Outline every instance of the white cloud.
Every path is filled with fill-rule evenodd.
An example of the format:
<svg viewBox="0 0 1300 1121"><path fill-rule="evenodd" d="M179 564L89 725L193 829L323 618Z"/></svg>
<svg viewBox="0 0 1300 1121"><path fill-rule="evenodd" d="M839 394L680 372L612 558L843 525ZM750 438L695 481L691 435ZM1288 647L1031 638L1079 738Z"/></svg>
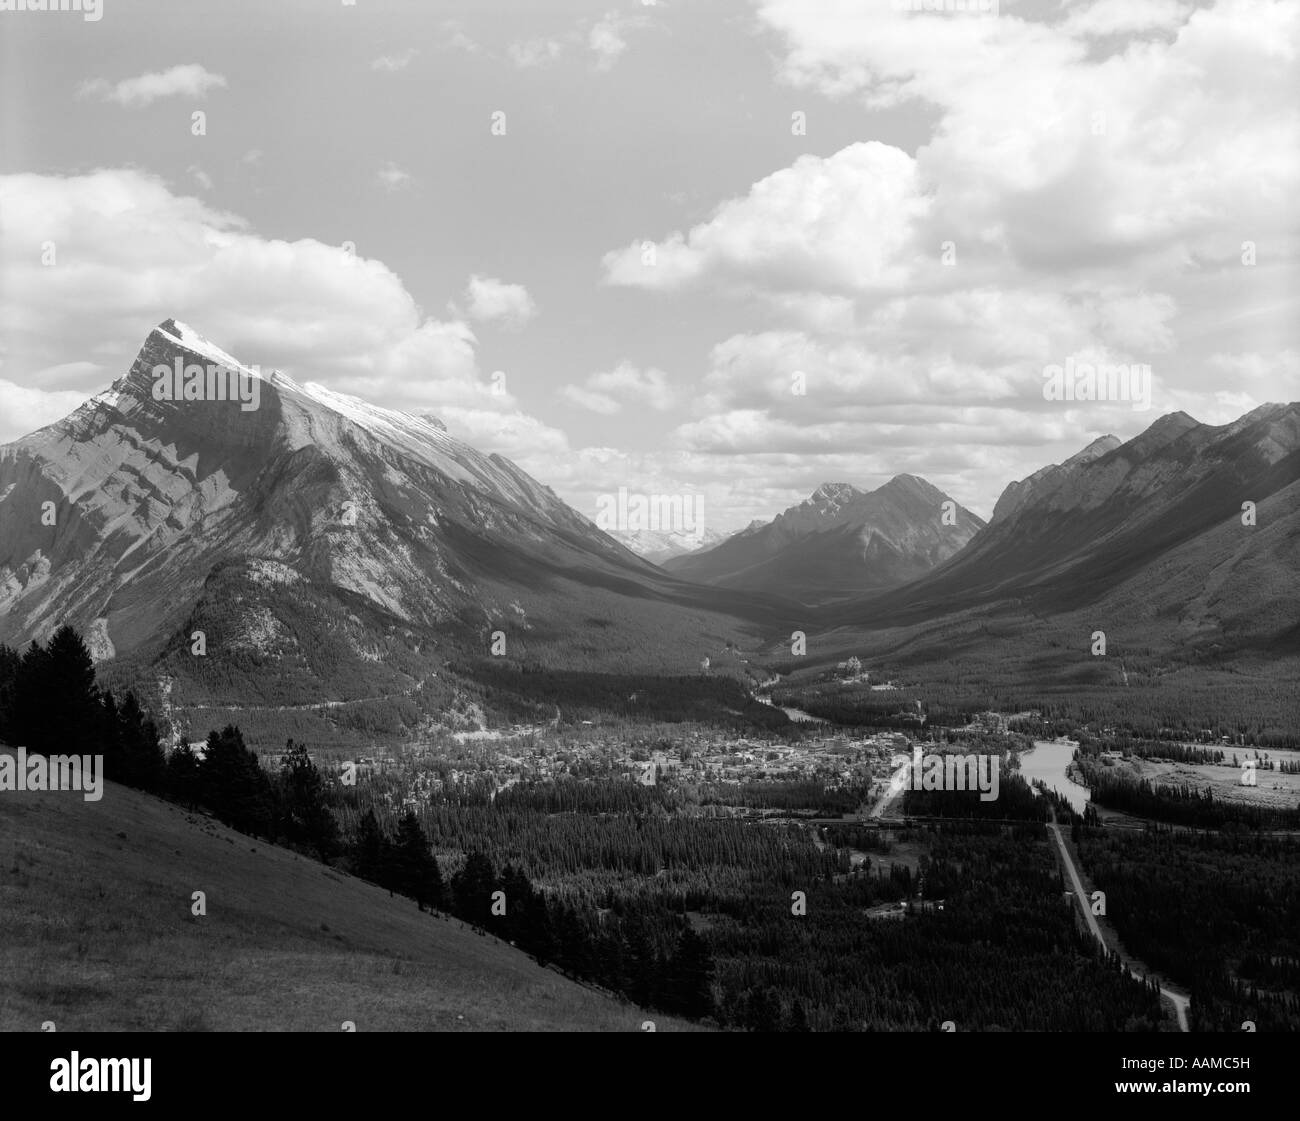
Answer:
<svg viewBox="0 0 1300 1121"><path fill-rule="evenodd" d="M405 69L418 53L416 49L410 48L397 54L379 56L371 62L371 69L383 72L397 72Z"/></svg>
<svg viewBox="0 0 1300 1121"><path fill-rule="evenodd" d="M441 30L444 37L438 44L441 48L458 50L471 54L478 54L483 53L483 47L475 40L465 33L459 22L455 20L447 20L443 22Z"/></svg>
<svg viewBox="0 0 1300 1121"><path fill-rule="evenodd" d="M1296 399L1294 298L1300 252L1291 211L1300 188L1300 116L1292 91L1300 42L1300 8L1270 0L1219 0L1204 7L1140 0L1027 20L1005 4L1000 18L894 11L891 0L756 0L760 21L777 36L779 78L804 90L914 115L927 129L915 150L859 142L829 156L803 156L729 200L689 231L633 231L639 240L602 258L606 282L702 301L723 296L769 329L736 334L715 346L697 403L700 416L673 429L668 445L720 481L728 468L752 481L811 473L858 482L875 469L925 475L976 509L1008 480L1071 454L1101 433L1132 437L1163 412L1179 409L1216 424L1264 401ZM1070 359L1151 366L1152 410L1133 410L1129 402L1080 403L1066 410L1042 397L1042 371ZM568 399L610 413L616 400L582 383ZM1259 246L1258 265L1242 267L1243 241ZM806 393L791 393L793 374L804 374ZM854 449L872 448L870 462L851 461Z"/></svg>
<svg viewBox="0 0 1300 1121"><path fill-rule="evenodd" d="M193 63L174 66L164 71L148 73L113 84L101 79L90 80L82 84L79 91L81 96L98 98L131 108L144 107L162 98L181 96L202 99L210 89L227 87L227 81L222 75L209 72L201 65Z"/></svg>
<svg viewBox="0 0 1300 1121"><path fill-rule="evenodd" d="M6 342L4 377L28 389L51 389L49 371L93 359L72 382L65 371L58 388L99 391L125 372L150 329L168 316L184 320L241 359L394 407L440 409L452 405L509 415L519 407L510 395L495 395L476 367L476 336L467 322L428 319L397 276L382 263L309 238L290 242L258 236L243 220L193 197L174 194L161 179L135 170L115 169L68 177L27 174L0 176L0 289L8 293L0 309L0 335ZM41 245L52 242L56 264L42 266Z"/></svg>
<svg viewBox="0 0 1300 1121"><path fill-rule="evenodd" d="M197 165L192 165L186 170L200 186L205 190L211 190L213 186L213 182L211 178L202 168Z"/></svg>
<svg viewBox="0 0 1300 1121"><path fill-rule="evenodd" d="M1097 2L1082 8L1077 4L1070 7L1065 29L1073 33L1097 37L1155 30L1170 30L1183 26L1193 6L1180 0L1097 0Z"/></svg>
<svg viewBox="0 0 1300 1121"><path fill-rule="evenodd" d="M413 181L412 176L393 162L389 161L378 170L377 177L380 183L389 191L396 191L410 186Z"/></svg>
<svg viewBox="0 0 1300 1121"><path fill-rule="evenodd" d="M90 393L71 391L48 391L16 384L0 378L0 444L11 441L62 418L73 411L89 397Z"/></svg>
<svg viewBox="0 0 1300 1121"><path fill-rule="evenodd" d="M1296 160L1297 111L1293 92L1300 12L1293 4L1268 0L1222 0L1210 7L1182 9L1149 1L1121 9L1099 4L1079 18L1093 31L1104 26L1108 14L1149 25L1162 20L1169 40L1135 41L1108 53L1094 52L1080 22L1027 21L1005 10L998 19L894 12L890 0L760 0L759 17L786 45L779 72L787 82L835 97L854 96L875 107L914 103L939 114L928 141L916 151L917 175L933 194L933 228L965 248L1000 254L1008 264L1057 273L1148 262L1164 277L1191 253L1210 254L1239 231L1243 211L1277 235L1289 229L1288 204L1300 186L1300 161Z"/></svg>
<svg viewBox="0 0 1300 1121"><path fill-rule="evenodd" d="M519 68L533 68L546 65L556 60L563 51L563 43L557 38L539 38L530 40L514 42L507 46L507 57Z"/></svg>
<svg viewBox="0 0 1300 1121"><path fill-rule="evenodd" d="M497 279L472 275L467 285L466 295L469 305L468 313L470 317L479 321L497 323L509 330L519 330L537 313L536 304L523 285L506 283Z"/></svg>
<svg viewBox="0 0 1300 1121"><path fill-rule="evenodd" d="M587 44L596 56L595 68L602 72L611 70L628 48L626 36L630 31L646 27L648 23L646 16L627 16L614 11L609 11L591 26L587 36Z"/></svg>
<svg viewBox="0 0 1300 1121"><path fill-rule="evenodd" d="M724 287L786 291L853 292L899 286L908 279L920 251L915 243L916 229L931 205L922 188L914 161L901 150L876 142L856 143L827 158L803 155L793 165L756 182L745 197L722 203L709 221L697 225L686 234L674 233L653 247L653 263L647 263L646 248L639 243L605 255L603 263L609 283L665 290L708 279Z"/></svg>
<svg viewBox="0 0 1300 1121"><path fill-rule="evenodd" d="M613 370L591 374L580 384L568 384L561 388L561 397L575 405L603 415L612 415L620 412L628 404L645 406L657 411L665 411L677 402L677 394L664 371L653 367L642 370L627 361L622 361Z"/></svg>

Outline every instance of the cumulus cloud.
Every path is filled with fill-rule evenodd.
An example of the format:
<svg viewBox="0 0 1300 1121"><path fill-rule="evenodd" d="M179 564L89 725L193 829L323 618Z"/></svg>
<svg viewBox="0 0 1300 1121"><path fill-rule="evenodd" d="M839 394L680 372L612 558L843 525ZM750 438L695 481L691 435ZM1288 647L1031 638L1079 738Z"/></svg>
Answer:
<svg viewBox="0 0 1300 1121"><path fill-rule="evenodd" d="M892 0L754 0L782 82L823 96L924 115L926 134L914 149L863 141L826 156L805 155L720 204L706 220L687 230L628 230L638 240L604 254L603 277L611 285L734 303L767 327L730 336L714 346L697 404L701 415L672 429L669 446L720 485L729 465L751 496L765 471L867 482L864 473L913 471L984 512L1000 486L1109 432L1126 439L1174 408L1216 424L1269 400L1295 400L1295 330L1280 324L1300 256L1291 208L1300 186L1300 113L1291 91L1300 43L1300 9L1276 0L1218 0L1200 7L1175 0L1100 1L1029 20L1004 6L1000 17L894 11ZM1042 392L1044 368L1069 361L1151 366L1152 410L1135 412L1128 402L1048 402Z"/></svg>
<svg viewBox="0 0 1300 1121"><path fill-rule="evenodd" d="M508 417L519 409L512 396L494 394L476 366L476 337L468 322L427 318L399 279L385 264L309 238L287 241L259 236L244 220L193 197L173 193L162 179L136 170L115 169L68 177L27 174L0 176L0 288L8 294L0 309L0 334L6 344L4 377L26 389L50 390L50 371L61 370L59 389L96 393L125 372L149 330L166 317L181 318L241 359L394 407L442 410L450 406ZM55 264L42 265L42 246L49 243ZM79 361L75 379L67 371ZM75 245L73 261L63 255Z"/></svg>
<svg viewBox="0 0 1300 1121"><path fill-rule="evenodd" d="M523 285L506 283L497 279L472 275L466 289L469 317L479 321L498 324L508 330L519 330L537 313L536 304Z"/></svg>
<svg viewBox="0 0 1300 1121"><path fill-rule="evenodd" d="M591 374L580 384L568 384L561 389L561 396L570 403L603 415L611 415L621 412L625 405L640 405L660 412L670 408L677 402L677 393L663 370L653 367L642 370L627 361L622 361L613 370Z"/></svg>
<svg viewBox="0 0 1300 1121"><path fill-rule="evenodd" d="M915 162L901 150L876 142L856 143L829 157L801 156L794 164L755 183L746 196L723 203L709 220L684 233L676 232L650 247L640 242L604 256L605 279L612 284L657 289L675 288L706 280L730 288L787 291L853 292L902 285L920 256L915 230L932 205L918 178Z"/></svg>
<svg viewBox="0 0 1300 1121"><path fill-rule="evenodd" d="M181 96L202 99L211 89L227 87L227 81L222 75L209 72L200 64L193 63L174 66L164 71L147 73L114 83L101 79L90 80L81 85L80 96L108 101L130 108L142 108L162 98Z"/></svg>
<svg viewBox="0 0 1300 1121"><path fill-rule="evenodd" d="M786 45L779 76L793 85L882 107L914 102L940 114L928 142L916 151L917 175L932 189L934 217L960 245L1003 255L1011 265L1058 271L1148 263L1165 272L1189 252L1209 252L1239 226L1243 206L1271 230L1287 229L1286 206L1300 180L1295 152L1297 113L1291 93L1300 13L1293 5L1267 0L1223 0L1205 9L1145 2L1120 8L1105 1L1057 25L1004 13L997 19L894 12L890 0L848 5L832 0L760 0L759 17ZM1088 39L1095 31L1124 22L1160 25L1170 33L1164 40L1132 42L1117 50L1095 53Z"/></svg>

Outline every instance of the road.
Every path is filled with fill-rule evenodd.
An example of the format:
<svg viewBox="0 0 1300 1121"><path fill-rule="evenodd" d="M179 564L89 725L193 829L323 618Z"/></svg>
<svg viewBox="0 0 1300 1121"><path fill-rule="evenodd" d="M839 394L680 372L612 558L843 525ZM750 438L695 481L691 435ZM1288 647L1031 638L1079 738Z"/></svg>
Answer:
<svg viewBox="0 0 1300 1121"><path fill-rule="evenodd" d="M1111 949L1107 944L1103 933L1090 907L1078 872L1062 836L1054 812L1049 827L1054 836L1062 859L1089 930L1102 946ZM1180 1030L1185 1033L1189 1031L1187 1012L1189 1005L1189 997L1166 988L1162 984L1160 994L1172 1003L1175 1010ZM1132 976L1140 980L1150 979L1130 966L1129 971Z"/></svg>

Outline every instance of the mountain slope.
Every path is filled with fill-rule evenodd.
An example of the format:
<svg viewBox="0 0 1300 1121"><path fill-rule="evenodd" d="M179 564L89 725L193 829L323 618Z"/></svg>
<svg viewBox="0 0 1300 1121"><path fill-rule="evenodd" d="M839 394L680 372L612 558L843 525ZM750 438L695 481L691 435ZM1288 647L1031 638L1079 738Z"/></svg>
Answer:
<svg viewBox="0 0 1300 1121"><path fill-rule="evenodd" d="M959 555L884 601L866 601L848 613L849 620L897 624L918 621L977 606L996 606L1043 615L1082 611L1102 625L1161 631L1168 642L1190 640L1252 646L1290 633L1294 644L1300 607L1300 404L1269 404L1221 427L1201 424L1181 412L1162 417L1136 438L1106 451L1095 444L1065 465L1034 476L1030 488L1014 483L998 504L1000 512ZM1257 505L1257 525L1242 525L1242 504L1249 501Z"/></svg>
<svg viewBox="0 0 1300 1121"><path fill-rule="evenodd" d="M1085 464L1120 446L1121 441L1111 434L1099 438L1061 464L1045 466L1023 480L1009 483L999 498L990 520L990 524L1005 520L1018 510L1062 486Z"/></svg>
<svg viewBox="0 0 1300 1121"><path fill-rule="evenodd" d="M702 654L724 644L760 605L751 599L721 596L673 579L616 542L505 458L481 453L448 435L436 418L387 410L281 374L247 367L185 325L168 319L151 332L127 375L66 418L0 449L0 641L20 645L68 621L87 634L98 659L114 659L138 677L161 674L198 684L198 693L248 699L252 679L280 673L293 657L304 663L303 680L325 696L402 693L452 656L488 657L496 632L504 635L507 659L544 658L552 664L694 671ZM157 400L154 371L179 364L235 369L257 393L255 410L236 400ZM201 630L208 649L193 651L192 636Z"/></svg>
<svg viewBox="0 0 1300 1121"><path fill-rule="evenodd" d="M950 498L921 478L900 474L876 491L864 492L846 483L825 483L806 500L782 513L766 525L752 525L711 550L668 561L664 567L677 574L718 586L781 594L809 603L826 602L874 589L894 587L922 575L960 550L984 522L955 503L955 525L944 525L943 510Z"/></svg>
<svg viewBox="0 0 1300 1121"><path fill-rule="evenodd" d="M5 846L0 885L0 1031L36 1030L49 1019L59 1030L134 1030L338 1031L350 1019L358 1031L519 1030L638 1031L646 1018L665 1031L692 1027L571 981L491 936L481 935L453 918L422 913L408 900L140 792L108 782L100 802L88 803L75 793L25 793L0 796L0 838ZM207 915L191 915L191 893L205 891Z"/></svg>

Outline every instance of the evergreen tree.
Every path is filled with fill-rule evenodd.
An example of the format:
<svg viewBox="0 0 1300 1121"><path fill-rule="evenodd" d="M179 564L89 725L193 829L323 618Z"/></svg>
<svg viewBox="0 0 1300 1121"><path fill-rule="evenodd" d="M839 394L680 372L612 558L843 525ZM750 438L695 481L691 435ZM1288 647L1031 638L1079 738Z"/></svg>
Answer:
<svg viewBox="0 0 1300 1121"><path fill-rule="evenodd" d="M219 733L212 731L208 738L205 757L200 770L202 796L205 804L223 821L244 832L270 838L275 816L274 794L269 779L258 763L256 755L245 746L242 735L236 726L228 725Z"/></svg>
<svg viewBox="0 0 1300 1121"><path fill-rule="evenodd" d="M362 818L352 848L352 863L354 874L361 878L385 886L390 886L393 880L389 840L382 831L371 807Z"/></svg>
<svg viewBox="0 0 1300 1121"><path fill-rule="evenodd" d="M428 906L432 911L442 904L443 887L439 867L430 850L428 841L414 812L408 809L399 820L394 855L397 871L398 890L415 899L421 910Z"/></svg>
<svg viewBox="0 0 1300 1121"><path fill-rule="evenodd" d="M165 758L155 724L142 710L133 692L128 692L117 714L118 733L115 741L120 744L122 777L121 781L145 790L157 791L163 788L165 771Z"/></svg>
<svg viewBox="0 0 1300 1121"><path fill-rule="evenodd" d="M496 887L496 877L491 859L481 852L473 851L468 854L465 865L451 880L455 902L455 914L474 925L486 927L491 919L491 895Z"/></svg>
<svg viewBox="0 0 1300 1121"><path fill-rule="evenodd" d="M92 753L101 728L99 691L96 685L94 663L89 651L75 629L66 624L58 629L49 641L42 667L43 680L40 690L45 707L36 741L46 753Z"/></svg>
<svg viewBox="0 0 1300 1121"><path fill-rule="evenodd" d="M289 739L281 764L279 780L284 831L291 841L310 846L327 862L337 851L339 838L337 824L328 806L324 780L303 745Z"/></svg>
<svg viewBox="0 0 1300 1121"><path fill-rule="evenodd" d="M17 744L11 725L14 703L15 686L22 660L18 652L0 643L0 743Z"/></svg>
<svg viewBox="0 0 1300 1121"><path fill-rule="evenodd" d="M682 931L672 965L671 1010L691 1019L702 1019L713 1012L712 981L714 966L707 944L688 924Z"/></svg>
<svg viewBox="0 0 1300 1121"><path fill-rule="evenodd" d="M191 810L195 809L200 799L201 784L200 773L200 762L188 744L182 744L167 756L166 763L165 789L170 797Z"/></svg>
<svg viewBox="0 0 1300 1121"><path fill-rule="evenodd" d="M26 746L30 752L46 754L57 733L52 724L53 712L58 703L51 687L52 675L49 656L45 648L37 641L33 641L21 657L13 685L13 706L11 720L11 736L15 746Z"/></svg>

